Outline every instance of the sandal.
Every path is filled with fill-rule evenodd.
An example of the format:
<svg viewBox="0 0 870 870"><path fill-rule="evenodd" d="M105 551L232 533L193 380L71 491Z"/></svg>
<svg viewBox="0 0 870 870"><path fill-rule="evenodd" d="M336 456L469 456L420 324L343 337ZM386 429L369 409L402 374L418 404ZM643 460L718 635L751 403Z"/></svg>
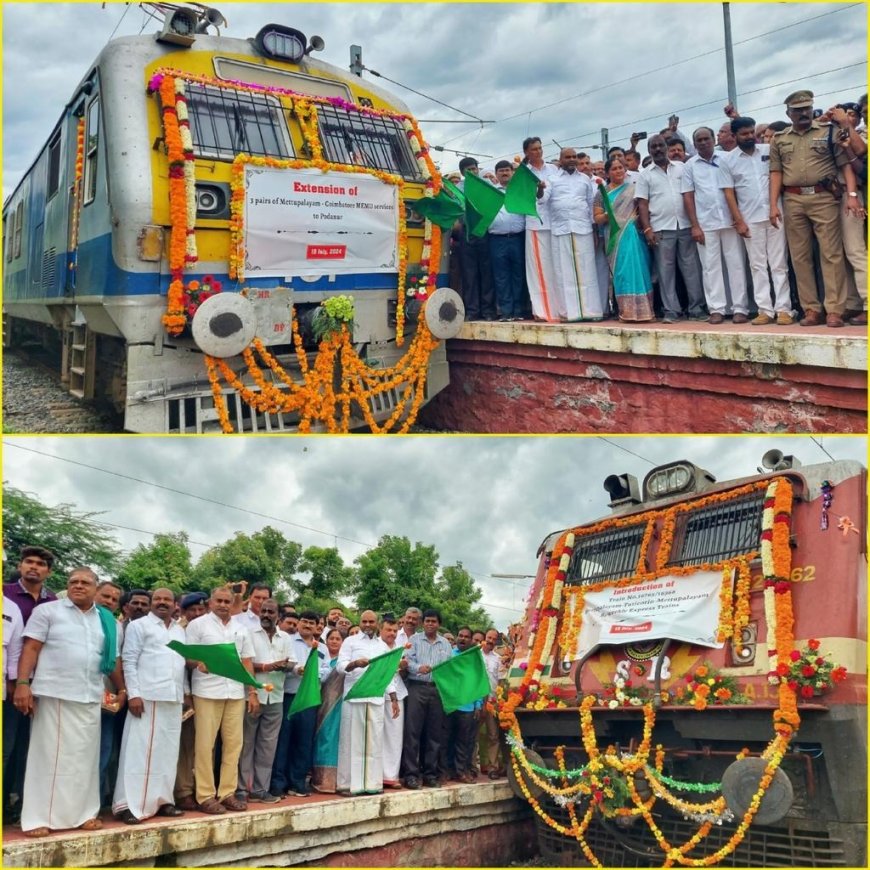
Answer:
<svg viewBox="0 0 870 870"><path fill-rule="evenodd" d="M87 831L98 830L102 828L102 821L98 818L95 817L88 820L79 826L79 830L83 830Z"/></svg>
<svg viewBox="0 0 870 870"><path fill-rule="evenodd" d="M25 836L33 838L39 838L48 836L50 833L50 829L46 827L40 827L23 832Z"/></svg>

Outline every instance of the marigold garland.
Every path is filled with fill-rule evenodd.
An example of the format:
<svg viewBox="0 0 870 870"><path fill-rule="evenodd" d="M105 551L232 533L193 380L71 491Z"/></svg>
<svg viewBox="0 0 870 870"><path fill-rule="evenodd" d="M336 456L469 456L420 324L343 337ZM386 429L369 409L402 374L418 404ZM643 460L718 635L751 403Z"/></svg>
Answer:
<svg viewBox="0 0 870 870"><path fill-rule="evenodd" d="M723 797L700 803L688 802L670 793L661 775L661 760L654 771L647 768L655 713L652 703L644 706L644 735L636 753L621 757L610 747L603 755L597 744L591 712L598 699L586 695L580 704L581 738L589 760L586 768L602 787L607 768L624 774L632 807L603 807L604 789L596 804L604 814L636 813L642 815L664 854L664 865L712 866L734 851L742 841L783 758L791 738L799 724L794 686L784 679L779 684L778 708L773 712L774 736L760 756L767 762L759 786L733 835L721 848L702 858L686 857L708 833L715 818L728 812ZM575 533L581 537L616 525L619 521L609 520L562 534L556 542L537 604L540 619L522 681L505 699L499 694L499 720L512 746L511 762L523 795L546 824L563 834L576 838L590 864L602 866L583 837L596 805L591 801L583 820L578 823L573 799L581 789L571 784L561 755L556 754L564 785L555 788L546 777L539 777L524 754L520 727L515 712L534 686L539 685L553 634L550 630L558 615L557 603L564 577L564 556L574 548ZM660 547L670 553L677 513L710 503L729 500L767 486L760 545L766 590L771 592L773 624L768 620L768 643L775 632L775 655L794 657L794 622L790 578L791 556L789 538L794 489L786 476L764 481L667 509ZM732 616L719 628L736 639L748 620L749 562L757 552L715 565L694 566L691 570L710 570L718 567L723 573L723 591L719 594L724 603L725 571L737 570ZM650 811L656 798L702 821L698 830L681 846L672 846L658 827ZM571 824L568 828L552 819L532 796L521 773L567 807ZM706 666L700 666L691 678L704 707L711 691L715 692L716 678ZM634 774L641 771L653 788L653 797L644 802L637 791ZM649 573L667 572L667 556L657 558L657 572L645 572L640 581L630 577L604 584L614 586L651 579ZM624 518L623 525L647 520L646 544L653 515ZM591 587L582 587L570 600L581 609L584 590ZM562 626L559 638L567 642L575 628ZM716 698L723 703L733 699L733 691L729 698L722 691ZM643 545L638 570L643 570L646 552Z"/></svg>
<svg viewBox="0 0 870 870"><path fill-rule="evenodd" d="M85 133L85 119L83 116L78 119L76 131L76 152L73 191L73 203L70 232L70 250L71 258L69 264L70 271L74 272L77 266L80 215L82 203L82 188L84 168Z"/></svg>
<svg viewBox="0 0 870 870"><path fill-rule="evenodd" d="M197 261L196 232L195 165L186 99L185 80L220 88L276 95L288 100L300 126L311 159L303 160L237 155L231 170L229 277L241 281L244 275L244 166L248 164L278 168L314 168L371 175L398 188L398 263L396 343L400 348L404 342L405 279L408 260L408 236L403 177L380 170L325 161L318 131L318 105L330 105L374 117L388 117L401 124L425 183L425 196L435 196L442 184L416 121L405 114L352 104L338 98L306 96L288 89L237 81L227 81L164 67L153 74L147 90L160 95L169 168L170 231L169 260L171 278L163 322L169 335L180 335L196 308L196 281L184 286L183 270ZM222 431L233 432L220 384L221 377L251 406L262 413L300 412L299 432L308 432L313 422L320 422L330 431L348 431L351 401L355 401L373 432L388 432L404 417L400 432L406 432L414 422L424 399L429 357L438 343L421 317L408 353L388 370L370 370L353 349L347 332L322 342L311 368L294 317L290 330L304 383L296 384L257 339L252 346L287 391L266 380L250 350L243 354L250 375L260 392L247 388L223 361L206 358L206 366ZM426 274L425 286L418 289L418 298L427 299L435 287L440 259L440 230L426 220L421 264ZM368 404L372 398L393 389L402 390L394 411L385 423L378 425ZM339 360L342 366L340 391L336 395L332 382L334 367Z"/></svg>

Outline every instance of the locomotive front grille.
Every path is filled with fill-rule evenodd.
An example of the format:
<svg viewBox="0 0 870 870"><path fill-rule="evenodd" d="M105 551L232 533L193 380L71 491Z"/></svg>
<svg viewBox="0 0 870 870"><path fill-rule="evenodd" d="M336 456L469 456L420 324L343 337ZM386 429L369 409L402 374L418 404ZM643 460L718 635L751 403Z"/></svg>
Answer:
<svg viewBox="0 0 870 870"><path fill-rule="evenodd" d="M823 830L802 829L792 820L787 827L752 825L740 845L717 865L727 867L847 867L844 843ZM665 855L644 821L640 820L627 830L620 827L610 820L603 821L596 815L586 833L586 841L604 867L660 867ZM536 816L536 826L540 851L548 866L585 866L587 862L576 840L557 833ZM653 813L657 824L670 844L679 845L685 842L697 831L698 823L669 813L664 815ZM725 845L734 832L736 824L713 827L700 846L689 853L689 857L700 857L713 852ZM545 810L551 817L565 825L570 825L567 810L548 802Z"/></svg>
<svg viewBox="0 0 870 870"><path fill-rule="evenodd" d="M582 585L625 577L636 573L646 522L630 527L613 529L578 539L574 549L566 576L566 584L571 585Z"/></svg>

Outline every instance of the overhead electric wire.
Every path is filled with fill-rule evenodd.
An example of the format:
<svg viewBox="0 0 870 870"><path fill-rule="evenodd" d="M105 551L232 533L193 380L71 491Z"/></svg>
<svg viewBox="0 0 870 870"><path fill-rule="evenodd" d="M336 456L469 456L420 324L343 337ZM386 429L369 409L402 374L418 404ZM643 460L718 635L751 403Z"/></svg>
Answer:
<svg viewBox="0 0 870 870"><path fill-rule="evenodd" d="M612 82L572 96L561 99L555 102L518 113L498 120L492 123L501 123L555 106L599 92L608 88L627 83L683 64L707 56L724 51L724 46L684 59L670 62L662 66L633 75L627 78ZM785 25L781 27L733 42L734 46L739 45L806 23L864 4L856 3L834 9L818 15Z"/></svg>
<svg viewBox="0 0 870 870"><path fill-rule="evenodd" d="M641 460L648 463L653 466L657 466L657 463L635 452L630 450L615 442L603 436L595 436L599 439Z"/></svg>
<svg viewBox="0 0 870 870"><path fill-rule="evenodd" d="M833 461L837 461L835 459L821 443L819 439L814 436L810 436L812 441L824 452L826 456Z"/></svg>
<svg viewBox="0 0 870 870"><path fill-rule="evenodd" d="M130 9L131 4L126 2L124 11L108 38L107 42L111 40L114 36L123 21Z"/></svg>

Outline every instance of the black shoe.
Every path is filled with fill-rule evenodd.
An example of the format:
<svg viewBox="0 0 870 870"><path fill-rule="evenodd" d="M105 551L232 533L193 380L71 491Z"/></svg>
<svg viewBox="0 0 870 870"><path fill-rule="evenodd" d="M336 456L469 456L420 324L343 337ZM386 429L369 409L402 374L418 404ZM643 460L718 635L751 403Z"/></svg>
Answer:
<svg viewBox="0 0 870 870"><path fill-rule="evenodd" d="M406 788L415 790L421 788L421 784L418 778L412 776L408 777L404 780L404 784Z"/></svg>
<svg viewBox="0 0 870 870"><path fill-rule="evenodd" d="M423 782L424 787L440 787L441 784L439 779L436 777L424 777Z"/></svg>
<svg viewBox="0 0 870 870"><path fill-rule="evenodd" d="M178 817L184 815L184 811L173 804L168 803L161 805L156 814L157 816L174 817Z"/></svg>
<svg viewBox="0 0 870 870"><path fill-rule="evenodd" d="M136 825L141 823L141 820L136 817L128 808L118 813L114 814L115 819L129 825Z"/></svg>

